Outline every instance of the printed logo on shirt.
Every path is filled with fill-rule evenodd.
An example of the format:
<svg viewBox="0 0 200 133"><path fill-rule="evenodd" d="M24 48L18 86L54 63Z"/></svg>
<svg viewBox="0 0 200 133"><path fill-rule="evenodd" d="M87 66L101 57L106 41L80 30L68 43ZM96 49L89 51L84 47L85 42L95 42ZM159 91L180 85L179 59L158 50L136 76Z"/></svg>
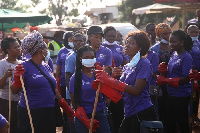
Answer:
<svg viewBox="0 0 200 133"><path fill-rule="evenodd" d="M177 66L178 65L181 65L181 61L183 60L179 59L176 61Z"/></svg>
<svg viewBox="0 0 200 133"><path fill-rule="evenodd" d="M37 79L38 78L43 77L43 75L38 75L34 74L32 75L33 79Z"/></svg>
<svg viewBox="0 0 200 133"><path fill-rule="evenodd" d="M102 59L106 56L104 54L100 54L98 58L98 59Z"/></svg>
<svg viewBox="0 0 200 133"><path fill-rule="evenodd" d="M62 53L61 56L61 58L67 55L67 54Z"/></svg>
<svg viewBox="0 0 200 133"><path fill-rule="evenodd" d="M82 81L82 85L90 85L92 83L88 82L85 82L83 79Z"/></svg>
<svg viewBox="0 0 200 133"><path fill-rule="evenodd" d="M122 50L120 48L116 48L116 52L117 50L118 52Z"/></svg>

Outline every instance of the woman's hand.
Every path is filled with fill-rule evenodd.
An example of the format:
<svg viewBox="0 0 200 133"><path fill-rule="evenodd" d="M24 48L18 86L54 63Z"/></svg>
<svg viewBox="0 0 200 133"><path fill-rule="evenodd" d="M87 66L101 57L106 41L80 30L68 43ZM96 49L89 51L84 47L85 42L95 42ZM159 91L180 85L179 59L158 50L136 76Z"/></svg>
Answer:
<svg viewBox="0 0 200 133"><path fill-rule="evenodd" d="M7 78L12 76L13 69L9 69L5 72L4 76Z"/></svg>
<svg viewBox="0 0 200 133"><path fill-rule="evenodd" d="M112 70L112 77L114 78L118 77L122 75L122 70L121 65L118 67L114 67Z"/></svg>

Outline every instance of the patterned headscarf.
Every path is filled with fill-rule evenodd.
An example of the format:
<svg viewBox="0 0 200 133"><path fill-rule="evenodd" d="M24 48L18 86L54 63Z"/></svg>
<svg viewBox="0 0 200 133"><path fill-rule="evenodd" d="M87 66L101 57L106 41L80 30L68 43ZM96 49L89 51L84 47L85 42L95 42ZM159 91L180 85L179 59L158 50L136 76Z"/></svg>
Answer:
<svg viewBox="0 0 200 133"><path fill-rule="evenodd" d="M171 31L171 27L166 23L158 23L160 24L156 25L155 30L156 36L159 37L160 37L161 34L165 31L170 29Z"/></svg>
<svg viewBox="0 0 200 133"><path fill-rule="evenodd" d="M28 53L32 56L38 49L43 47L47 47L47 44L43 41L43 37L42 36L38 31L35 30L31 32L31 33L24 37L23 41L22 39L21 47L24 54L25 55Z"/></svg>

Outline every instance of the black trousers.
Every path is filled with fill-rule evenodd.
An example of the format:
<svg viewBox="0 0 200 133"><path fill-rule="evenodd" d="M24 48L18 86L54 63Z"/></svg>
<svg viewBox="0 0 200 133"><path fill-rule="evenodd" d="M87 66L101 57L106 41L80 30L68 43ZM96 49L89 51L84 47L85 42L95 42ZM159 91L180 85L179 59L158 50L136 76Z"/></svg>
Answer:
<svg viewBox="0 0 200 133"><path fill-rule="evenodd" d="M34 133L56 133L56 126L55 107L44 107L46 108L31 109L30 111L32 118L33 125L34 129ZM18 121L17 125L18 129L18 133L31 133L32 130L31 129L30 122L28 114L27 109L22 107L18 105Z"/></svg>
<svg viewBox="0 0 200 133"><path fill-rule="evenodd" d="M150 107L147 109L141 111L136 114L138 115L134 115L130 117L125 117L121 125L118 133L140 133L140 124L138 120L139 117L139 120L155 121L157 120L157 117L154 109L152 105L151 107Z"/></svg>
<svg viewBox="0 0 200 133"><path fill-rule="evenodd" d="M176 131L177 129L181 132L179 133L189 133L189 129L188 116L188 107L190 99L190 97L168 97L167 104L166 112L167 117L166 122L166 128L165 126L166 133L174 133L178 132Z"/></svg>
<svg viewBox="0 0 200 133"><path fill-rule="evenodd" d="M111 126L110 124L110 127L112 127L114 131L111 132L114 133L118 133L118 131L122 122L122 121L124 118L124 105L122 100L122 98L119 102L115 103L111 101L110 106L108 108L111 116L110 117L109 121L110 121L109 123L113 125Z"/></svg>

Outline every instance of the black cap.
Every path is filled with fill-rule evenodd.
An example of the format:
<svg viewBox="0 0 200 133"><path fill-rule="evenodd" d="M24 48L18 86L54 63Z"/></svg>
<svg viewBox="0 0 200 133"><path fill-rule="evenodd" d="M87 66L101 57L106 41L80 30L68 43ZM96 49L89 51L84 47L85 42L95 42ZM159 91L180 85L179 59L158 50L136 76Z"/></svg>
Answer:
<svg viewBox="0 0 200 133"><path fill-rule="evenodd" d="M102 34L103 36L103 31L101 27L97 26L92 26L88 29L87 34L87 35L94 34Z"/></svg>
<svg viewBox="0 0 200 133"><path fill-rule="evenodd" d="M74 36L74 32L72 31L68 31L64 33L63 36L63 40L68 40L69 37Z"/></svg>

